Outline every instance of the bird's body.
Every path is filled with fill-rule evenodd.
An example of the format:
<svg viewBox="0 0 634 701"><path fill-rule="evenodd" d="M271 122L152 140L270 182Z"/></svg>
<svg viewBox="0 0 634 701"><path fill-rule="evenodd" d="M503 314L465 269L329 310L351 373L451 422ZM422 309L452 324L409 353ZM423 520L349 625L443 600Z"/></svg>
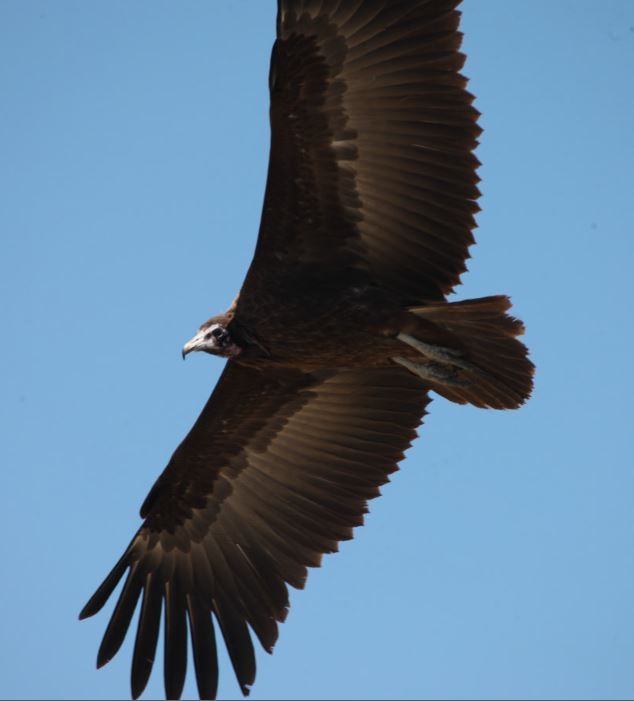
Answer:
<svg viewBox="0 0 634 701"><path fill-rule="evenodd" d="M246 694L256 675L251 630L270 652L288 610L288 585L303 587L308 570L362 524L368 500L376 496L414 438L433 390L454 402L501 409L519 407L531 393L533 367L518 336L523 324L507 314L511 302L503 295L451 303L446 299L464 272L477 210L477 115L461 71L458 0L279 0L277 34L271 61L271 152L262 220L254 259L231 309L206 321L182 352L203 351L229 359L205 408L153 487L140 510L144 521L123 555L81 613L82 617L95 614L127 575L98 654L98 666L106 663L119 650L139 599L141 606L132 664L132 696L140 695L152 669L161 617L165 626L165 687L168 698L179 697L184 683L189 628L199 693L204 699L215 696L218 676L214 622L224 638L241 689Z"/></svg>
<svg viewBox="0 0 634 701"><path fill-rule="evenodd" d="M270 311L266 312L267 304L262 305L262 313L241 314L239 308L229 327L237 339L245 338L245 353L240 356L240 361L263 367L269 366L298 367L314 369L342 366L353 367L369 367L387 364L395 335L394 312L399 310L381 291L362 284L354 285L336 280L319 286L319 295L315 295L315 287L312 281L289 286L288 304L269 307ZM248 343L248 338L257 338L262 345L261 349Z"/></svg>
<svg viewBox="0 0 634 701"><path fill-rule="evenodd" d="M288 294L289 303L281 305L263 303L251 306L250 313L241 314L239 298L232 309L207 321L200 329L204 332L213 325L225 328L233 343L228 353L213 347L209 352L230 357L238 364L262 370L269 368L296 368L306 372L336 368L389 368L403 360L421 367L441 367L441 375L435 383L431 377L426 377L432 387L454 401L498 408L513 408L530 388L530 375L513 380L507 377L500 385L500 358L470 347L481 335L479 327L463 327L481 320L482 312L488 316L484 339L501 343L506 353L517 359L524 358L524 347L514 339L523 329L521 324L504 314L510 304L504 296L460 303L438 302L415 308L402 308L388 290L361 282L296 280L287 286L280 285L281 296ZM497 398L477 397L483 378L501 393ZM514 384L516 393L505 396ZM442 382L442 365L446 370L446 379ZM188 350L207 350L195 345Z"/></svg>

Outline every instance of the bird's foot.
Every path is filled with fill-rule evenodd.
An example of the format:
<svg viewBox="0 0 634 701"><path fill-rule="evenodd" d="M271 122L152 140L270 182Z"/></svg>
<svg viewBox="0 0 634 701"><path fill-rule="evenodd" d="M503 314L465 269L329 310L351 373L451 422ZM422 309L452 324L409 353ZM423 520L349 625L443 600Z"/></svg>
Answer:
<svg viewBox="0 0 634 701"><path fill-rule="evenodd" d="M436 346L419 340L407 334L399 333L397 338L418 351L427 359L443 366L450 366L462 369L474 374L481 376L485 374L480 368L473 363L464 359L464 355L462 351L450 348L440 346Z"/></svg>
<svg viewBox="0 0 634 701"><path fill-rule="evenodd" d="M459 377L459 370L457 367L436 362L420 363L416 363L402 357L393 357L394 361L420 377L424 380L445 385L462 386L467 386L471 384L469 380Z"/></svg>
<svg viewBox="0 0 634 701"><path fill-rule="evenodd" d="M398 333L397 339L409 345L430 360L436 361L440 363L447 363L462 368L465 362L461 360L462 352L454 349L433 345L420 340L410 335L403 333Z"/></svg>
<svg viewBox="0 0 634 701"><path fill-rule="evenodd" d="M484 371L476 365L464 358L464 353L460 350L430 344L404 333L399 333L397 339L418 351L424 359L419 363L403 357L394 357L393 360L425 380L446 385L465 386L471 385L473 380L468 376L485 376Z"/></svg>

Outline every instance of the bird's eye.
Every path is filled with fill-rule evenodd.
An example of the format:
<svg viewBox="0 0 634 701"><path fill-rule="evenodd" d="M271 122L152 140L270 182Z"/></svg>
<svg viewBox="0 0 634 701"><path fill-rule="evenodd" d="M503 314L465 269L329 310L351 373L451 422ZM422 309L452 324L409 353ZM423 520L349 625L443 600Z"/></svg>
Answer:
<svg viewBox="0 0 634 701"><path fill-rule="evenodd" d="M212 336L217 340L221 338L226 334L226 330L220 327L214 329L211 333Z"/></svg>

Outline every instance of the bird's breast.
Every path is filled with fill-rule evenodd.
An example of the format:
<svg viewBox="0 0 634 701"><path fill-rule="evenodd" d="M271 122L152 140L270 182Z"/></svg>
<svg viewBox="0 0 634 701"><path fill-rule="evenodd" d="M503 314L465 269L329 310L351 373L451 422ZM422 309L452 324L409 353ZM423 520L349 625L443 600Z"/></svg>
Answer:
<svg viewBox="0 0 634 701"><path fill-rule="evenodd" d="M246 341L245 349L239 358L246 363L264 366L287 366L307 368L328 367L344 367L381 364L386 355L389 339L384 331L389 325L389 310L350 289L347 293L324 299L315 299L315 294L307 300L297 299L276 309L266 309L254 319L237 318L237 322L243 324L240 334Z"/></svg>

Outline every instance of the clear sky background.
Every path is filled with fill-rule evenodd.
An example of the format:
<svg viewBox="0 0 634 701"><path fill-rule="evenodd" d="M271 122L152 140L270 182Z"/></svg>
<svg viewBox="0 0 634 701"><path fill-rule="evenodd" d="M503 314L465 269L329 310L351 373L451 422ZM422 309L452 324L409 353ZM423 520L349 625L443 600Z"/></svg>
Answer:
<svg viewBox="0 0 634 701"><path fill-rule="evenodd" d="M261 652L253 698L530 697L626 698L634 696L634 457L633 442L634 4L629 0L467 0L463 6L467 69L485 130L480 150L483 198L476 247L459 296L511 293L537 368L535 397L519 412L482 411L434 400L419 439L352 541L310 574L306 591L292 593L292 609L272 658ZM132 639L103 671L93 669L107 614L79 623L76 615L136 531L140 503L207 398L221 369L221 361L201 355L182 363L179 349L207 316L225 308L236 294L251 257L258 227L268 154L267 71L275 17L274 0L153 1L0 0L0 397L1 453L0 697L126 698ZM240 694L223 649L220 696ZM162 694L160 663L145 697ZM191 673L184 693L196 694Z"/></svg>

